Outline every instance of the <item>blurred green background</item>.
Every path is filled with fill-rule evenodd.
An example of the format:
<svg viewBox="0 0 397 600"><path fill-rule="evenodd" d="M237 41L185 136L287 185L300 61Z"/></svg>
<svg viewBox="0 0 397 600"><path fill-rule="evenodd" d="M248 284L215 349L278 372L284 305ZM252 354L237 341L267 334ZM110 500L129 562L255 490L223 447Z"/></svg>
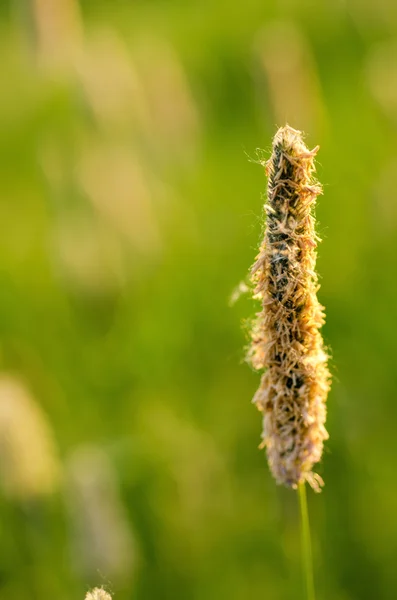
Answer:
<svg viewBox="0 0 397 600"><path fill-rule="evenodd" d="M9 600L82 599L91 585L105 586L117 600L179 599L188 600L303 599L297 499L295 492L276 487L260 450L261 417L250 402L261 378L244 364L245 335L241 323L257 309L245 294L231 306L230 298L252 264L260 238L265 175L257 162L259 146L267 157L276 127L286 123L305 131L308 146L320 145L318 175L325 188L318 206L320 300L328 309L324 336L331 349L334 381L329 401L328 426L330 437L319 471L327 483L321 495L309 494L316 583L319 600L395 599L397 594L397 435L397 310L397 143L397 4L392 0L295 0L247 0L243 3L156 1L3 0L0 9L0 224L0 597Z"/></svg>

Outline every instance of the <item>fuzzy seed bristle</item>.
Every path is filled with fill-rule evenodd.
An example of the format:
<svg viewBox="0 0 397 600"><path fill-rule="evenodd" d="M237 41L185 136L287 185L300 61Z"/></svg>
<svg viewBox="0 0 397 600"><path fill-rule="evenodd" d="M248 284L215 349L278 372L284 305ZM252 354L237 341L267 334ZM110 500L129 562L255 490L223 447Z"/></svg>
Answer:
<svg viewBox="0 0 397 600"><path fill-rule="evenodd" d="M94 588L93 590L87 593L85 600L112 600L111 596L102 588Z"/></svg>
<svg viewBox="0 0 397 600"><path fill-rule="evenodd" d="M321 187L313 177L315 156L319 147L310 151L303 142L301 133L287 125L279 129L274 138L272 156L265 166L268 180L265 235L256 260L251 270L254 298L261 301L262 309L256 316L252 329L248 359L256 369L265 369L260 386L253 400L263 414L263 441L262 446L266 447L270 469L277 482L294 488L306 480L317 491L322 484L321 477L312 472L313 466L321 460L324 440L329 438L324 426L326 415L326 399L330 386L330 376L327 366L327 356L320 331L324 321L324 311L317 298L318 284L315 268L317 240L314 218L312 212L317 196L322 192Z"/></svg>

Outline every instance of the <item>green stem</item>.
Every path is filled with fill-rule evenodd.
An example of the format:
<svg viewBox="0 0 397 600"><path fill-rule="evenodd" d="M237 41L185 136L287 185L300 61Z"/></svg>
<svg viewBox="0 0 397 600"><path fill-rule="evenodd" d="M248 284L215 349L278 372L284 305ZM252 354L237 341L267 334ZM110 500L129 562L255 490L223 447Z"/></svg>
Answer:
<svg viewBox="0 0 397 600"><path fill-rule="evenodd" d="M313 566L311 542L306 491L305 482L299 484L299 496L301 519L301 532L302 554L304 573L306 587L307 597L308 600L315 600Z"/></svg>

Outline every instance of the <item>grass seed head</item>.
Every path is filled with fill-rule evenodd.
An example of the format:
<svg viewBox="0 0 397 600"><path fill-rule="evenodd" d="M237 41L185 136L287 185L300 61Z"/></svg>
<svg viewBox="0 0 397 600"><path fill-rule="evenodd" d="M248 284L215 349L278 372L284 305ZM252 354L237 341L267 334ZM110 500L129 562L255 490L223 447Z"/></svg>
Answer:
<svg viewBox="0 0 397 600"><path fill-rule="evenodd" d="M277 482L294 488L306 479L317 491L322 483L321 478L312 472L313 466L321 460L324 441L328 436L324 426L326 415L326 399L330 385L330 376L327 366L327 356L320 331L324 321L324 311L317 298L318 283L315 269L317 241L313 211L317 196L321 193L321 187L313 177L315 156L319 147L310 151L305 145L300 132L287 125L278 130L274 138L272 156L265 166L268 178L267 201L265 205L266 223L264 239L251 272L254 298L260 300L262 308L253 323L248 358L254 368L264 370L259 388L253 400L263 413L263 447L266 447L270 469Z"/></svg>

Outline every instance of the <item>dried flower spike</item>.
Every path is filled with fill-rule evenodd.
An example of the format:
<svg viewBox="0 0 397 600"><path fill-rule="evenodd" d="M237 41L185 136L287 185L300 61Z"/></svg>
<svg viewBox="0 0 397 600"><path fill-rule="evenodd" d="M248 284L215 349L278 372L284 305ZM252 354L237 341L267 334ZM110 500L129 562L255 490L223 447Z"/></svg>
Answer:
<svg viewBox="0 0 397 600"><path fill-rule="evenodd" d="M328 436L324 426L326 415L326 399L330 385L330 376L327 366L327 356L319 330L324 322L323 307L319 304L316 294L319 287L315 270L317 241L312 210L322 187L313 179L314 160L318 147L311 151L303 144L301 133L287 126L278 129L274 139L272 156L265 166L268 179L267 201L265 208L267 219L264 239L251 272L255 298L261 301L262 309L256 316L252 329L252 336L248 359L256 369L266 369L253 401L264 414L262 447L266 447L269 466L277 482L295 488L302 482L307 481L318 491L323 480L312 472L313 465L321 460L324 441Z"/></svg>

